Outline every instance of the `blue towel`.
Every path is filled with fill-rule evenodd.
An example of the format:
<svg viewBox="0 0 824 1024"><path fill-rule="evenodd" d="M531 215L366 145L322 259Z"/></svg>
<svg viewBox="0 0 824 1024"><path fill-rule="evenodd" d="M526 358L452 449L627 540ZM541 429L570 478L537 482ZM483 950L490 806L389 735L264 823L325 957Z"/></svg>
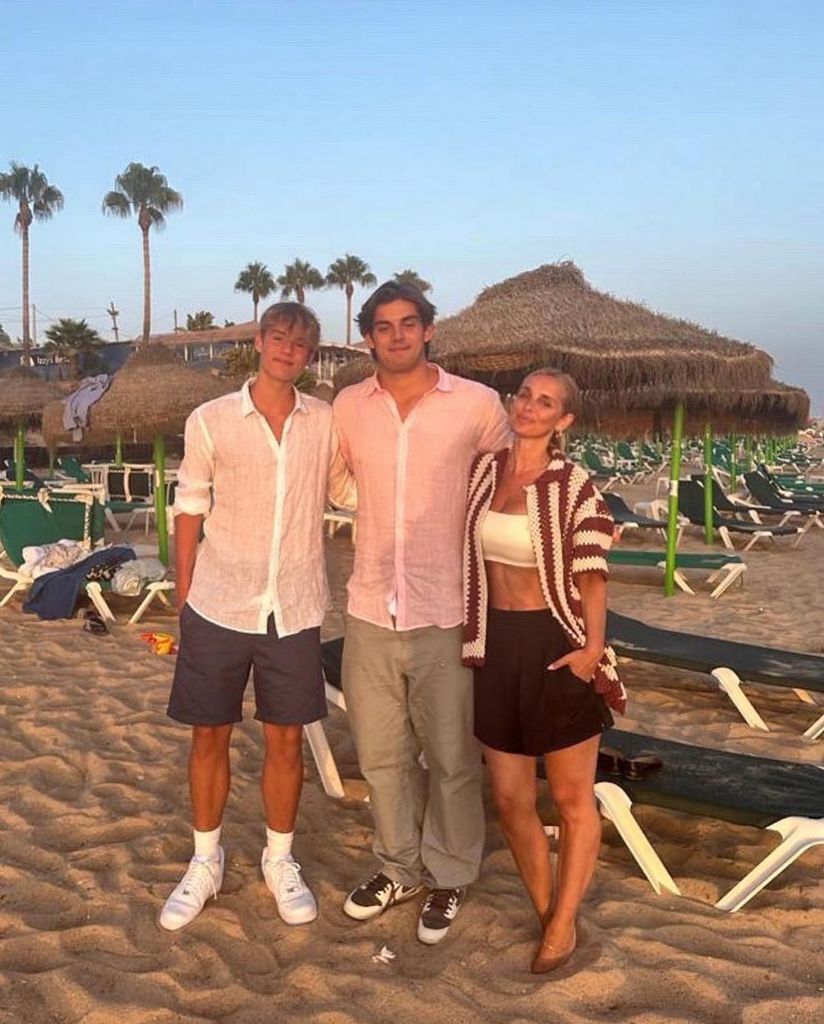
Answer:
<svg viewBox="0 0 824 1024"><path fill-rule="evenodd" d="M126 562L135 559L135 552L128 546L117 546L92 552L88 557L66 568L38 577L34 582L23 607L24 612L37 614L40 618L48 620L73 617L79 595L91 570L105 566L113 569Z"/></svg>

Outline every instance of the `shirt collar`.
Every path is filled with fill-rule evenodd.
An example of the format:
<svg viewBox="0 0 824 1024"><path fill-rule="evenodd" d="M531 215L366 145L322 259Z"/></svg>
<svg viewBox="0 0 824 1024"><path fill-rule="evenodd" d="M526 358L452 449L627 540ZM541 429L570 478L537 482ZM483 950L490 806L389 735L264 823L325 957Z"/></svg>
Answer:
<svg viewBox="0 0 824 1024"><path fill-rule="evenodd" d="M240 392L241 398L241 412L243 417L249 416L250 414L258 412L251 397L250 390L251 385L256 378L253 377L244 382ZM299 411L304 413L308 413L308 408L303 395L299 390L293 387L293 391L295 396L295 405L293 411Z"/></svg>
<svg viewBox="0 0 824 1024"><path fill-rule="evenodd" d="M437 369L438 378L433 389L448 392L453 391L453 383L451 377L437 364L427 362L427 366ZM365 394L368 396L385 390L380 384L377 371L370 377L366 379L365 386Z"/></svg>

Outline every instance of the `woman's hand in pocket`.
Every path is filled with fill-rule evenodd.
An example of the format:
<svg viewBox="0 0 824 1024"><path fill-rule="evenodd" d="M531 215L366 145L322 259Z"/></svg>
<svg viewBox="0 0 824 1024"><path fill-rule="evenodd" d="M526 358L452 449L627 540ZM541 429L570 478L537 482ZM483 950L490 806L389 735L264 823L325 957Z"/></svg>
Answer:
<svg viewBox="0 0 824 1024"><path fill-rule="evenodd" d="M592 678L603 652L588 650L585 648L572 651L547 666L551 672L566 667L578 678L582 681L588 683Z"/></svg>

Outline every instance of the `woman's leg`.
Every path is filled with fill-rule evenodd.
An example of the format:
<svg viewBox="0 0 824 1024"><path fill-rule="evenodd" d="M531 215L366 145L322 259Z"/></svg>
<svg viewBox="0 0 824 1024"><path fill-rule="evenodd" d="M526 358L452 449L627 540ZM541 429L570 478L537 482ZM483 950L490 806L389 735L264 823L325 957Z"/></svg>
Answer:
<svg viewBox="0 0 824 1024"><path fill-rule="evenodd" d="M551 867L548 842L536 809L536 757L503 752L483 745L484 756L488 767L495 801L503 833L532 902L543 926L549 908L552 885Z"/></svg>
<svg viewBox="0 0 824 1024"><path fill-rule="evenodd" d="M593 875L601 840L601 823L594 795L594 786L600 738L599 734L573 746L545 755L548 783L560 820L557 887L553 909L545 928L544 942L558 953L569 948L575 943L575 922L581 902Z"/></svg>

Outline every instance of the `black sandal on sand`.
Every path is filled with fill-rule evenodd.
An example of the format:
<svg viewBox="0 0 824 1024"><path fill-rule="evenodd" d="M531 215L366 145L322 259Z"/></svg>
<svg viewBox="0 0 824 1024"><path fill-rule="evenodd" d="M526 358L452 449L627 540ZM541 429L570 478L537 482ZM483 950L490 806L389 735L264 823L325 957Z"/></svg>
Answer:
<svg viewBox="0 0 824 1024"><path fill-rule="evenodd" d="M654 754L643 752L635 756L625 757L620 751L610 747L604 747L599 750L598 757L598 769L606 774L623 777L629 780L641 780L651 773L660 769L663 765L661 759Z"/></svg>
<svg viewBox="0 0 824 1024"><path fill-rule="evenodd" d="M107 635L109 631L103 619L97 611L93 609L85 609L83 616L84 619L83 630L98 635Z"/></svg>

